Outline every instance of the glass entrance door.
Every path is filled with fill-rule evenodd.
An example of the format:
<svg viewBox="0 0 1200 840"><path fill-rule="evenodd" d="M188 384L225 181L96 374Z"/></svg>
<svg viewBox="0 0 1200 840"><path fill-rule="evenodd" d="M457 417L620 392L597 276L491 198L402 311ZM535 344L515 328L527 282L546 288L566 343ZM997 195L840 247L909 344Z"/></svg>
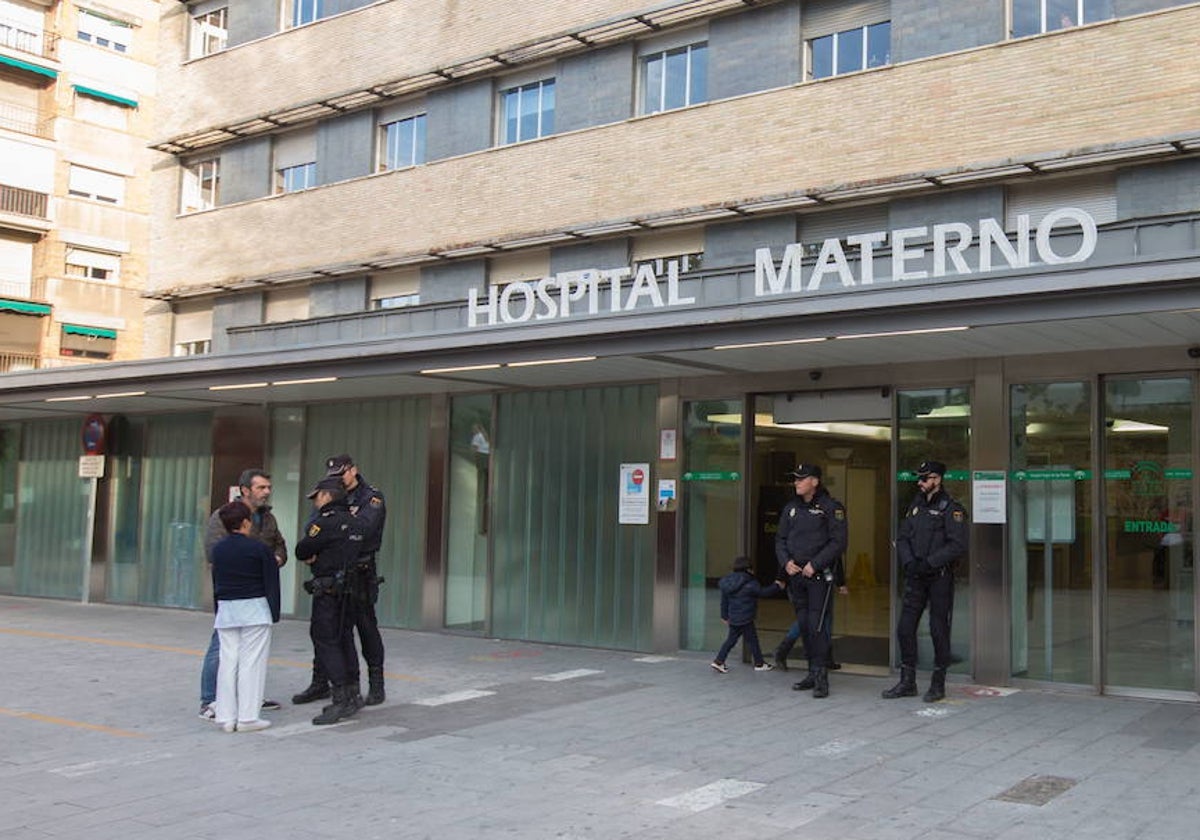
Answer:
<svg viewBox="0 0 1200 840"><path fill-rule="evenodd" d="M1104 487L1107 560L1104 617L1105 628L1104 679L1105 685L1195 691L1194 596L1194 552L1192 379L1180 378L1109 379L1104 384L1105 460Z"/></svg>
<svg viewBox="0 0 1200 840"><path fill-rule="evenodd" d="M787 474L802 462L822 466L824 486L846 505L849 528L849 543L844 562L845 591L833 598L833 658L850 670L878 672L887 670L892 622L890 611L891 559L890 537L891 481L891 395L874 391L839 394L780 394L755 397L749 490L752 525L750 550L761 579L769 581L777 566L773 541L782 507L794 496L794 484ZM761 602L758 626L766 651L778 643L795 618L786 598Z"/></svg>

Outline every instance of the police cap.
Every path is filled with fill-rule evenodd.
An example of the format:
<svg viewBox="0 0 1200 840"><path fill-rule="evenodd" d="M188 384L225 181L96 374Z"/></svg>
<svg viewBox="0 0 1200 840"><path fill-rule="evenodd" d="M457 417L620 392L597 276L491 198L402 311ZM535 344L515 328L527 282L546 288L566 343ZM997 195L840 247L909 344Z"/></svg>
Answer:
<svg viewBox="0 0 1200 840"><path fill-rule="evenodd" d="M326 462L327 476L339 476L352 466L354 466L354 462L351 456L347 454L343 454L328 458Z"/></svg>
<svg viewBox="0 0 1200 840"><path fill-rule="evenodd" d="M787 475L796 480L802 479L808 477L814 477L820 479L822 476L822 471L820 467L814 464L802 463Z"/></svg>
<svg viewBox="0 0 1200 840"><path fill-rule="evenodd" d="M307 494L307 498L314 499L318 492L344 489L341 479L336 476L326 476L318 481L313 490Z"/></svg>
<svg viewBox="0 0 1200 840"><path fill-rule="evenodd" d="M926 460L921 463L916 471L918 476L922 477L935 474L940 477L945 475L946 469L944 463L934 460Z"/></svg>

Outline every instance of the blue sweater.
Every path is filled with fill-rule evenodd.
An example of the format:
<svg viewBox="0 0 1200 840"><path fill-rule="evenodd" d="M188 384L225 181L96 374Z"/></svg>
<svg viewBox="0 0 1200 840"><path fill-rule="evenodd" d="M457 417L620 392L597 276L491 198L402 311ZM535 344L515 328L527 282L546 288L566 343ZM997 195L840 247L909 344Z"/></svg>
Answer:
<svg viewBox="0 0 1200 840"><path fill-rule="evenodd" d="M278 622L280 618L280 585L278 564L271 550L262 542L238 533L233 533L220 540L212 547L212 575L215 601L241 600L265 597L269 603L273 621Z"/></svg>

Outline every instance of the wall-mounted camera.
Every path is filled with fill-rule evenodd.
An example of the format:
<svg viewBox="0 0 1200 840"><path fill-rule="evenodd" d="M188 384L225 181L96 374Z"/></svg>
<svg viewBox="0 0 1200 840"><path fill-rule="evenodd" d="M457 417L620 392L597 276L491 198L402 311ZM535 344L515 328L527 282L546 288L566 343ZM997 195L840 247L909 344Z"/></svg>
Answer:
<svg viewBox="0 0 1200 840"><path fill-rule="evenodd" d="M1200 346L1192 346L1187 349L1187 354L1190 358L1195 359L1200 359Z"/></svg>
<svg viewBox="0 0 1200 840"><path fill-rule="evenodd" d="M820 370L811 370L808 375L811 381L816 382L820 380L823 376L823 372Z"/></svg>

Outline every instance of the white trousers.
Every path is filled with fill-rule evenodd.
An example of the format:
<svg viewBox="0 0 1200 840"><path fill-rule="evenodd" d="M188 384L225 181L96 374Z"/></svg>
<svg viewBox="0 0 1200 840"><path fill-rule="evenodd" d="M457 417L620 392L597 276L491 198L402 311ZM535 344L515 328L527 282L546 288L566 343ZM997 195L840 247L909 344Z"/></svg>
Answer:
<svg viewBox="0 0 1200 840"><path fill-rule="evenodd" d="M215 705L215 720L219 725L235 721L248 722L259 719L264 695L272 625L253 625L218 629L220 652Z"/></svg>

